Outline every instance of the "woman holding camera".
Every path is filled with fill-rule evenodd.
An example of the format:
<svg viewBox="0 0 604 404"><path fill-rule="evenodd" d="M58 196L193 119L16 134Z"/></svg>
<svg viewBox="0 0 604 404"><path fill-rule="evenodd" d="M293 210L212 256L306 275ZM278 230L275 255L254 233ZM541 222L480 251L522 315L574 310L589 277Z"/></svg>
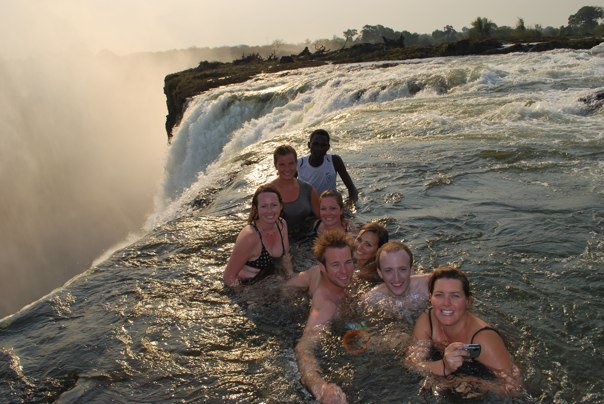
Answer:
<svg viewBox="0 0 604 404"><path fill-rule="evenodd" d="M472 386L466 384L462 389L477 387L481 390L488 390L508 394L517 394L520 388L520 376L518 368L513 364L512 359L499 332L482 320L468 311L472 298L468 279L462 271L450 266L442 266L435 270L429 280L429 288L431 308L417 319L413 332L414 342L408 351L407 362L410 366L418 370L442 377L465 375L464 382L470 382ZM460 391L459 383L455 389L462 394L468 391Z"/></svg>

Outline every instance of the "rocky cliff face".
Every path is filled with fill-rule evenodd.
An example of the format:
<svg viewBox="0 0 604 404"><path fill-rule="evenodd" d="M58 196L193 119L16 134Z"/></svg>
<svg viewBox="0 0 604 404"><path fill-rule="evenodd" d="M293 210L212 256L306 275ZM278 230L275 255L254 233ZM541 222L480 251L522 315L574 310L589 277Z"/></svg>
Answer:
<svg viewBox="0 0 604 404"><path fill-rule="evenodd" d="M400 60L432 57L494 54L501 54L515 52L531 52L544 51L561 48L578 49L590 49L602 42L604 38L594 37L585 38L565 38L547 39L532 43L508 43L507 46L497 40L474 42L467 40L435 46L421 46L405 47L402 42L392 42L380 44L360 44L336 51L326 51L322 49L312 54L307 48L299 54L281 58L264 60L257 55L253 55L228 63L202 61L197 67L166 76L164 88L168 111L166 119L166 129L169 142L172 137L172 131L181 121L188 99L212 88L230 84L244 82L258 74L276 72L331 63L352 63L372 61Z"/></svg>

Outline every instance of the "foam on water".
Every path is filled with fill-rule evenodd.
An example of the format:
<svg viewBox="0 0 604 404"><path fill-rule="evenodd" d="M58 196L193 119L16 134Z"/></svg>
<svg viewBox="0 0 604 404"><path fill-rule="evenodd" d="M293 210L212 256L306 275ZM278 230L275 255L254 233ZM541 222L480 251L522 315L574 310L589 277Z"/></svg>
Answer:
<svg viewBox="0 0 604 404"><path fill-rule="evenodd" d="M574 115L583 116L590 113L589 107L579 102L578 98L588 93L599 65L589 52L559 50L546 53L505 56L434 59L423 62L420 70L417 63L403 62L396 64L367 64L325 67L301 70L274 76L260 76L255 80L242 84L224 87L202 94L191 101L181 124L176 133L169 157L165 182L165 198L173 199L195 182L200 172L205 172L210 163L226 159L256 142L268 140L275 136L302 131L320 122L357 108L388 107L388 103L411 98L438 103L450 102L451 109L436 105L434 114L424 110L409 118L415 127L437 126L445 129L451 125L474 127L483 120L513 123L521 120L532 119L565 125L572 123ZM484 111L474 103L472 107L477 109L464 116L455 103L463 102L476 92L483 93L488 92L493 97L501 97L499 109ZM551 85L567 91L550 92Z"/></svg>
<svg viewBox="0 0 604 404"><path fill-rule="evenodd" d="M604 76L597 74L599 57L580 51L556 51L547 53L481 57L439 58L420 61L332 66L261 76L245 83L215 89L192 100L174 140L156 216L149 223L147 234L117 251L57 292L0 323L0 370L9 384L0 384L0 392L11 401L119 401L124 399L147 402L182 401L311 402L311 397L302 385L292 349L302 330L308 302L282 302L277 283L266 283L237 296L223 289L220 275L247 213L252 190L275 176L271 154L277 144L289 143L305 154L308 132L319 126L331 132L333 152L341 154L361 194L353 220L359 223L380 219L395 240L404 240L412 246L418 265L428 272L438 265L453 261L469 274L476 300L472 310L501 331L522 375L527 394L518 401L567 402L602 401L602 383L594 357L601 357L602 321L592 314L601 312L604 203L602 158L604 125L601 109L586 110L577 99L604 87ZM448 401L448 397L418 395L424 380L393 359L401 350L352 358L341 349L341 339L335 331L325 342L321 360L353 401ZM298 269L308 268L307 244L293 245ZM376 338L389 329L376 318ZM501 402L501 397L486 395L480 402Z"/></svg>

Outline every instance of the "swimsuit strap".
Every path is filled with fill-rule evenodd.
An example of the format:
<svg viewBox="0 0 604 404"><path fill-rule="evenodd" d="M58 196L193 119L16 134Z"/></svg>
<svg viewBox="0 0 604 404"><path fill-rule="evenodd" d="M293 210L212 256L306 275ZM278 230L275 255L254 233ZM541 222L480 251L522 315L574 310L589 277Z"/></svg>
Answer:
<svg viewBox="0 0 604 404"><path fill-rule="evenodd" d="M433 326L431 316L432 308L429 308L428 310L428 314L430 330L430 336L433 341Z"/></svg>
<svg viewBox="0 0 604 404"><path fill-rule="evenodd" d="M470 343L473 343L475 336L479 333L483 331L490 330L494 331L503 339L501 336L501 334L495 329L491 327L487 326L485 326L476 331L473 335L471 339Z"/></svg>
<svg viewBox="0 0 604 404"><path fill-rule="evenodd" d="M257 227L255 222L253 222L252 225L254 229L255 229L259 236L261 244L262 250L266 250L266 248L264 244L263 243L262 236L258 228Z"/></svg>
<svg viewBox="0 0 604 404"><path fill-rule="evenodd" d="M278 222L276 224L280 236L282 247L282 257L285 253L285 250L283 237L282 232L283 227L281 221L285 219L279 218ZM254 221L252 225L258 234L260 238L262 250L267 251L268 251L265 246L262 239L262 236Z"/></svg>
<svg viewBox="0 0 604 404"><path fill-rule="evenodd" d="M313 227L312 232L315 236L318 236L318 227L319 227L321 223L321 219L318 219L315 223Z"/></svg>

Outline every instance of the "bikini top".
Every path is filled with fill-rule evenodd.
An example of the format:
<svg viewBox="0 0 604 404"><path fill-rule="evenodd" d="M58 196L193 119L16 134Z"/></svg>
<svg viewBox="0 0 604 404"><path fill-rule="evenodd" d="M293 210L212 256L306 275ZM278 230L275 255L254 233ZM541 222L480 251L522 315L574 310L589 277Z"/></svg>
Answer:
<svg viewBox="0 0 604 404"><path fill-rule="evenodd" d="M473 359L464 360L464 363L452 374L459 375L467 375L478 376L487 379L494 379L495 375L483 364ZM433 360L441 360L443 357L443 353L433 347L431 350L429 357ZM496 332L503 339L500 333L495 329L489 326L485 326L476 331L472 336L470 343L473 343L475 336L482 331L491 330ZM432 308L428 309L428 314L430 329L430 336L433 337L433 326L431 316Z"/></svg>
<svg viewBox="0 0 604 404"><path fill-rule="evenodd" d="M274 259L282 257L285 251L283 238L281 230L282 230L282 226L280 226L282 218L277 223L277 227L281 240L282 248L282 252L281 256L277 257L272 257L266 248L263 242L261 233L254 222L252 225L254 229L255 229L259 236L261 244L261 252L259 257L255 260L247 261L245 265L255 268L260 270L256 276L252 278L254 282L264 278L275 273Z"/></svg>

